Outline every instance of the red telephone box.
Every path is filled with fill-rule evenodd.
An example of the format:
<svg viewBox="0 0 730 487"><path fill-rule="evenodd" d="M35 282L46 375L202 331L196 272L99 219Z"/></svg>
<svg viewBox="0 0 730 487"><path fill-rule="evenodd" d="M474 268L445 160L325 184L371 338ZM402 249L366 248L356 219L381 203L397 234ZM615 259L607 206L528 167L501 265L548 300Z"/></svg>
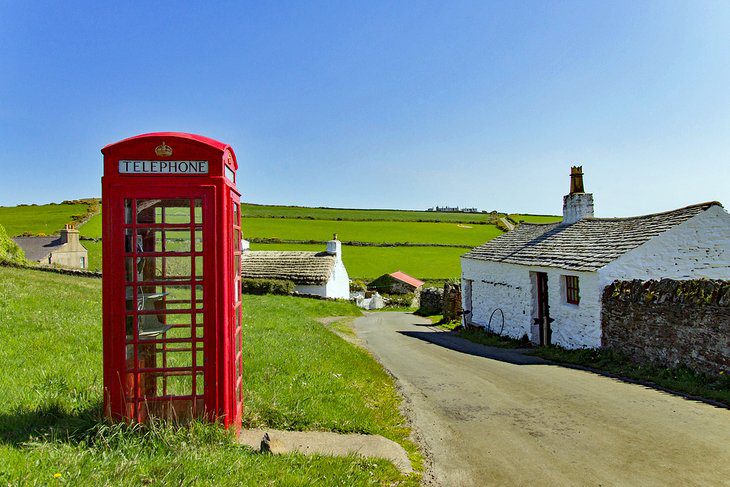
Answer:
<svg viewBox="0 0 730 487"><path fill-rule="evenodd" d="M103 251L103 327L105 412L111 418L143 422L152 417L177 419L204 418L240 429L243 408L240 261L241 250L240 195L236 188L237 161L231 146L212 139L192 134L165 132L135 136L104 147L104 175L102 179Z"/></svg>

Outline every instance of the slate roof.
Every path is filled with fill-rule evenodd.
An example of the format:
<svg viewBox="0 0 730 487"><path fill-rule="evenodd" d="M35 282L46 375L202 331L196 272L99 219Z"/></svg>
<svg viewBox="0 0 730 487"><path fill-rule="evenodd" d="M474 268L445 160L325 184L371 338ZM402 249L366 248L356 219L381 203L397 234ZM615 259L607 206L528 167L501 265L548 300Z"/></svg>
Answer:
<svg viewBox="0 0 730 487"><path fill-rule="evenodd" d="M533 266L555 267L578 271L595 271L608 264L627 252L645 243L652 238L682 223L715 205L722 206L719 202L708 202L657 214L626 218L586 218L572 224L555 223L551 224L520 224L517 228L473 249L462 257L473 259Z"/></svg>
<svg viewBox="0 0 730 487"><path fill-rule="evenodd" d="M329 280L335 265L335 256L326 252L290 251L245 251L242 256L241 274L243 278L283 279L292 281L298 284L324 284Z"/></svg>
<svg viewBox="0 0 730 487"><path fill-rule="evenodd" d="M65 245L59 236L49 236L45 237L14 237L12 240L24 251L26 259L30 261L36 261L47 260L48 255L54 251Z"/></svg>

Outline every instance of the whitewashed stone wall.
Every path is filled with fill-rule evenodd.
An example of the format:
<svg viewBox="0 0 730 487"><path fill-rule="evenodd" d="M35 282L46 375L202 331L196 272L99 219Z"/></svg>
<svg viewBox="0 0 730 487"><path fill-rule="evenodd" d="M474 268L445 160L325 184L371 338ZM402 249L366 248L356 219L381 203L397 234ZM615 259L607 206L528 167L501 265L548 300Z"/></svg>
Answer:
<svg viewBox="0 0 730 487"><path fill-rule="evenodd" d="M493 312L499 308L504 314L504 324L503 334L515 338L521 338L524 334L531 335L531 285L529 273L526 269L511 265L470 259L461 257L462 271L462 300L468 300L466 289L469 284L466 280L471 280L471 303L463 301L462 308L471 310L468 320L473 324L486 327ZM501 316L498 311L492 320L490 331L499 332L501 325Z"/></svg>
<svg viewBox="0 0 730 487"><path fill-rule="evenodd" d="M337 255L337 261L332 274L326 286L326 293L327 297L342 299L349 299L350 295L349 284L349 277L346 269L341 259L341 253Z"/></svg>
<svg viewBox="0 0 730 487"><path fill-rule="evenodd" d="M467 284L467 280L472 280L470 321L474 324L486 327L493 312L498 308L504 313L505 323L502 334L518 339L526 335L534 342L539 341L538 330L533 325L537 307L537 300L535 288L535 272L545 272L548 276L548 301L552 319L552 343L568 348L599 347L601 338L600 319L600 292L596 273L576 273L556 269L506 264L462 258L462 291ZM564 280L565 275L579 276L581 300L579 305L567 304ZM499 333L501 326L501 314L497 311L492 318L491 331ZM468 296L466 292L462 292L464 309L468 309Z"/></svg>
<svg viewBox="0 0 730 487"><path fill-rule="evenodd" d="M654 238L645 244L627 253L598 271L602 288L616 280L639 279L643 280L667 278L682 280L702 278L715 279L730 279L730 216L722 207L714 206L707 210Z"/></svg>
<svg viewBox="0 0 730 487"><path fill-rule="evenodd" d="M326 284L320 285L303 285L299 284L294 287L295 292L325 297L328 297L326 293Z"/></svg>

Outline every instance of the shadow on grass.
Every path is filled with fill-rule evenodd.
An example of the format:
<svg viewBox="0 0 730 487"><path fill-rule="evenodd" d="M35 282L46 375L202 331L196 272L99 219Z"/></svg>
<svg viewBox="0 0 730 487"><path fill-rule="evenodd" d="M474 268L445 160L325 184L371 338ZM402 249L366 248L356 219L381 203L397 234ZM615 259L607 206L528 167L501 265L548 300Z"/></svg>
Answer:
<svg viewBox="0 0 730 487"><path fill-rule="evenodd" d="M72 443L89 442L96 436L101 426L107 424L103 416L103 406L101 402L85 409L72 413L65 412L58 404L41 405L33 409L24 409L20 408L11 413L0 414L0 443L16 447L29 442L48 441L52 440Z"/></svg>

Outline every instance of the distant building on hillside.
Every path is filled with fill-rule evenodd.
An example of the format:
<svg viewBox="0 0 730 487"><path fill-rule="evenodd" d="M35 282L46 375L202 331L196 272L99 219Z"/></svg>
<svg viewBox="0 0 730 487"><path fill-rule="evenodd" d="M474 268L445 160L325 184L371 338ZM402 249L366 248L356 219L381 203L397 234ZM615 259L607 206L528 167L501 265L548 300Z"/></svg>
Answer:
<svg viewBox="0 0 730 487"><path fill-rule="evenodd" d="M442 206L432 207L427 209L426 211L433 212L452 212L473 213L477 213L480 211L476 208L462 208L461 210L459 206L453 207L446 206L440 207Z"/></svg>
<svg viewBox="0 0 730 487"><path fill-rule="evenodd" d="M420 290L425 283L400 271L389 274L385 274L372 281L367 285L368 289L388 294L401 294L414 293Z"/></svg>
<svg viewBox="0 0 730 487"><path fill-rule="evenodd" d="M321 252L305 251L253 251L248 249L248 243L244 241L244 249L241 262L241 274L243 279L271 279L286 280L294 282L296 292L338 299L350 299L348 274L342 259L342 245L335 235L333 239L327 242L325 251Z"/></svg>
<svg viewBox="0 0 730 487"><path fill-rule="evenodd" d="M35 237L16 237L12 240L23 249L27 260L46 265L56 265L69 268L88 269L88 250L80 243L78 230L70 225L66 225L59 236Z"/></svg>

